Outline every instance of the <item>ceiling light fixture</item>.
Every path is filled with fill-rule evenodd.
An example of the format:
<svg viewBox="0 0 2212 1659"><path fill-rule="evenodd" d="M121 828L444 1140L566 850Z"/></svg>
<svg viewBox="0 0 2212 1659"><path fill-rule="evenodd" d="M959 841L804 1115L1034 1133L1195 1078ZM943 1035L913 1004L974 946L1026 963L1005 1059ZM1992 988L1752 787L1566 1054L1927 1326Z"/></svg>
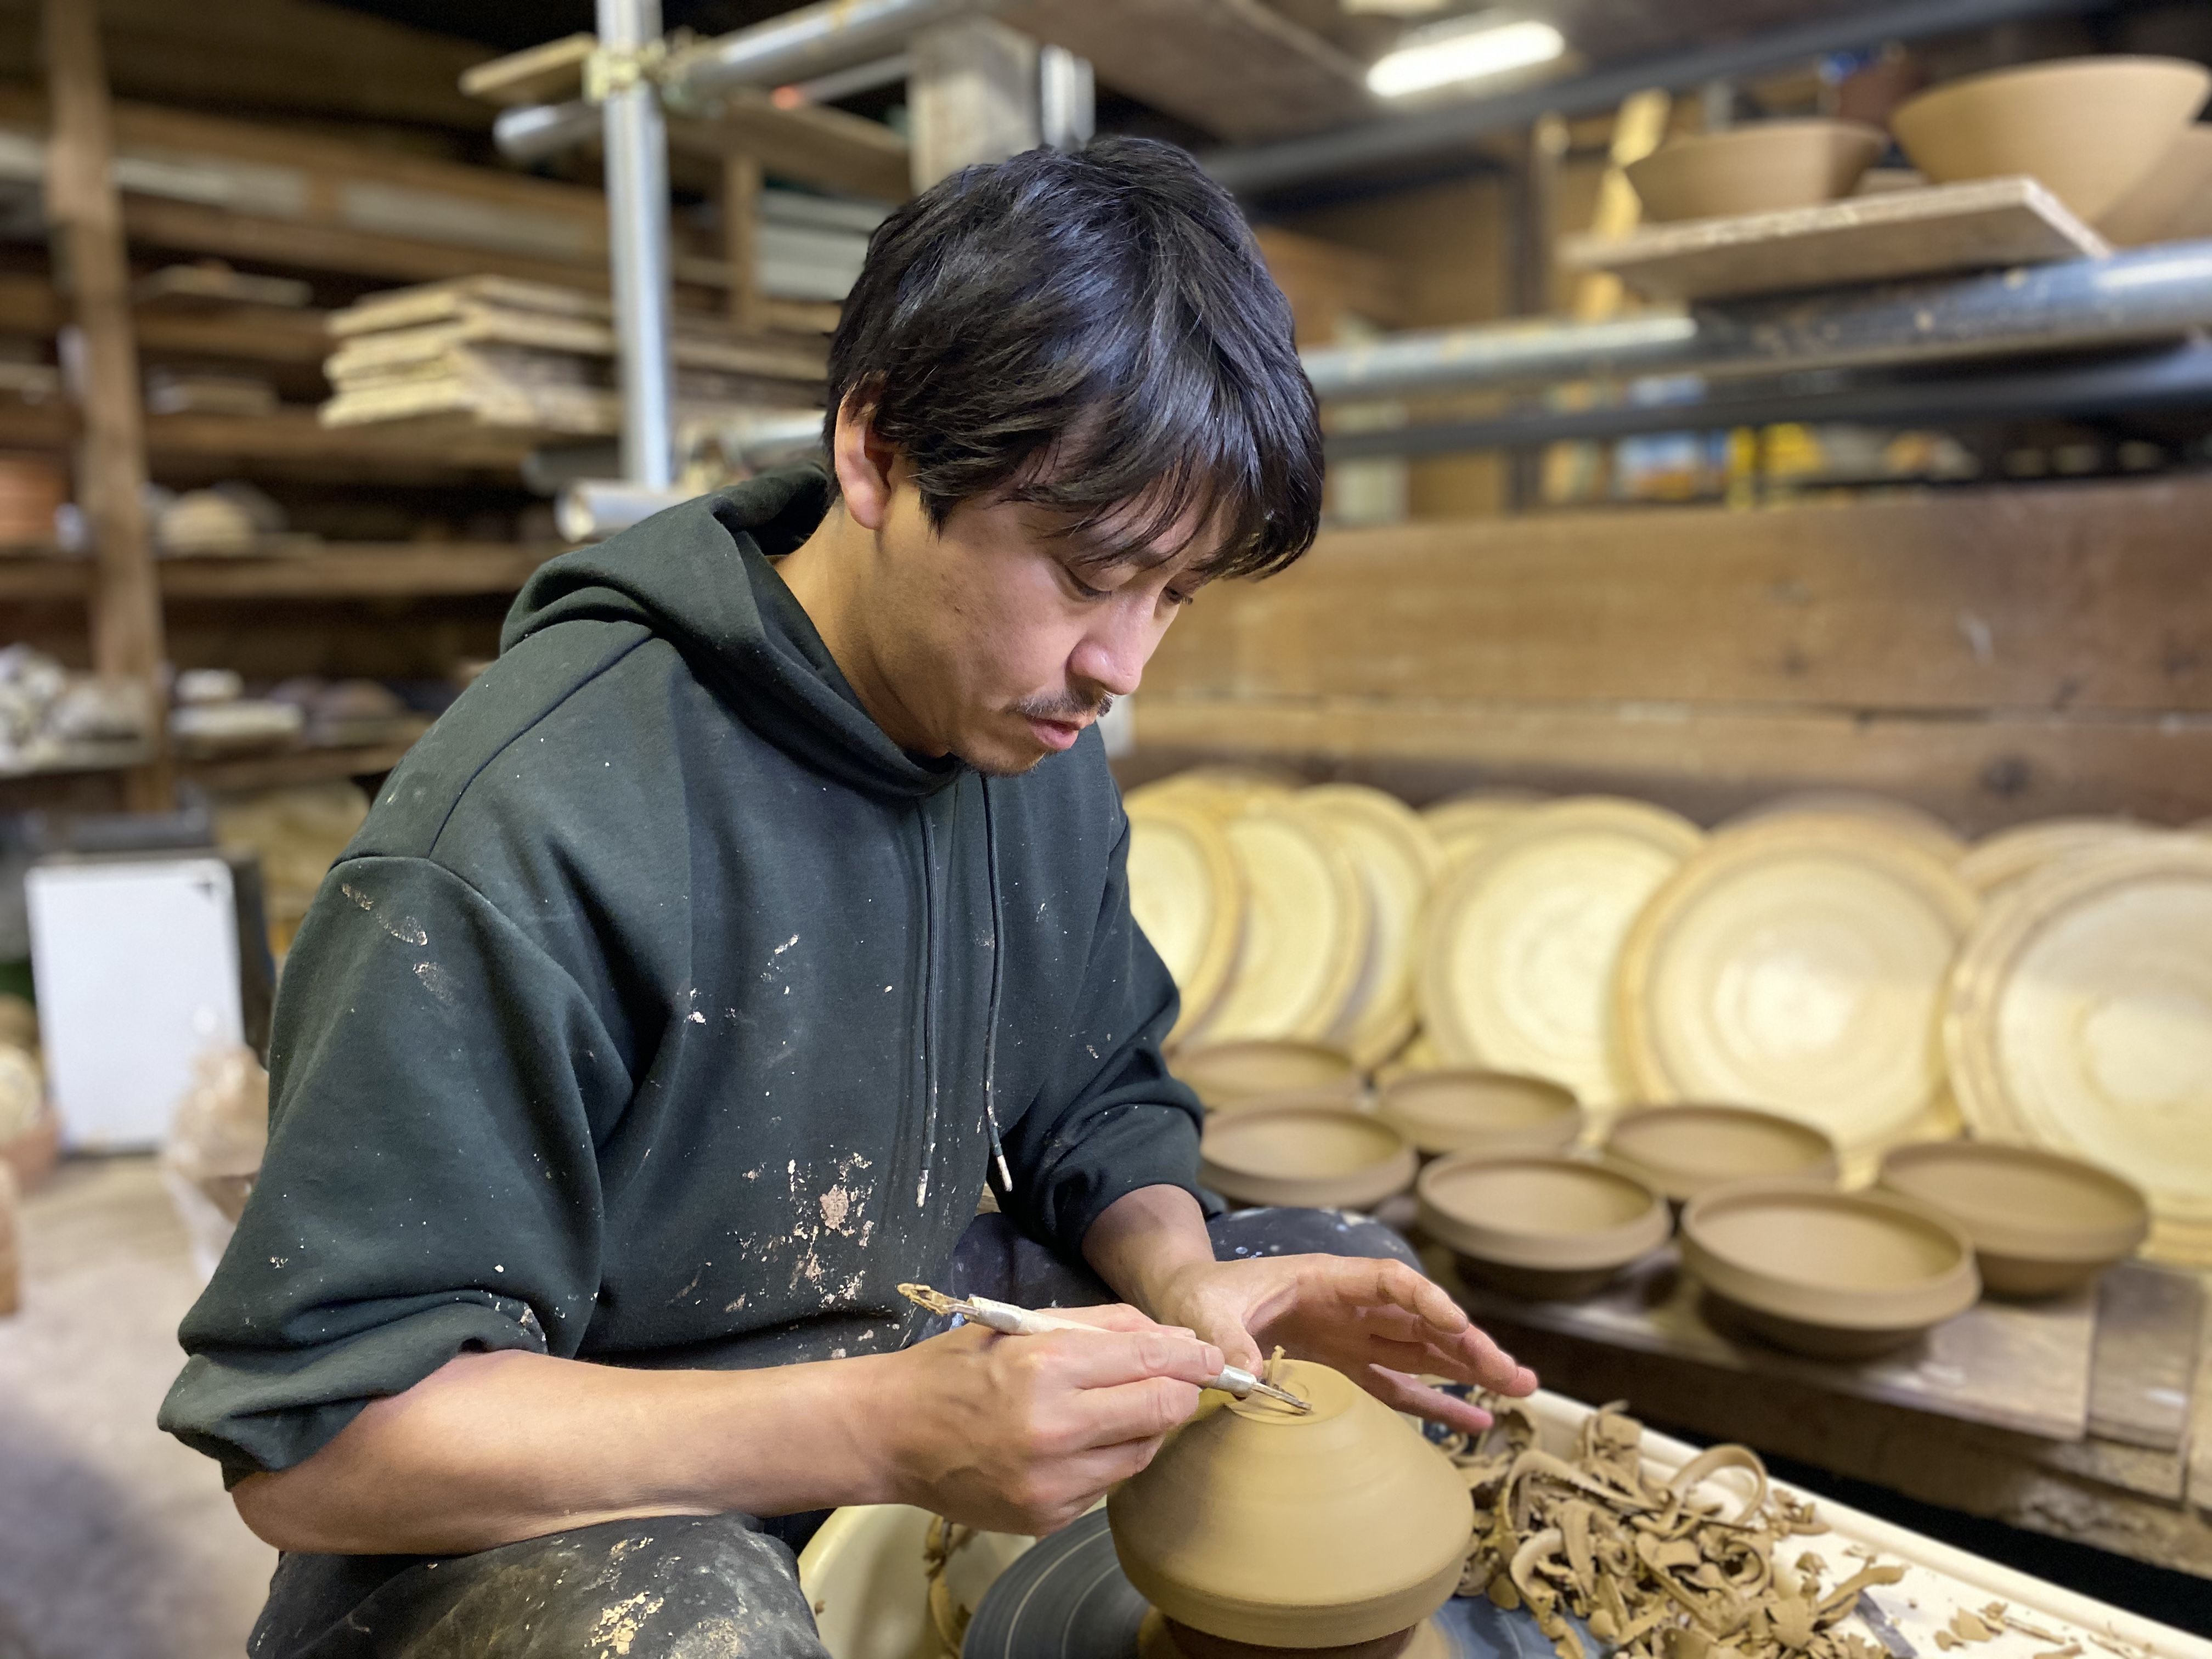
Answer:
<svg viewBox="0 0 2212 1659"><path fill-rule="evenodd" d="M1478 17L1419 28L1404 36L1397 47L1373 64L1367 76L1368 88L1382 97L1402 97L1553 61L1564 55L1566 42L1559 30L1546 22L1526 21L1504 22Z"/></svg>

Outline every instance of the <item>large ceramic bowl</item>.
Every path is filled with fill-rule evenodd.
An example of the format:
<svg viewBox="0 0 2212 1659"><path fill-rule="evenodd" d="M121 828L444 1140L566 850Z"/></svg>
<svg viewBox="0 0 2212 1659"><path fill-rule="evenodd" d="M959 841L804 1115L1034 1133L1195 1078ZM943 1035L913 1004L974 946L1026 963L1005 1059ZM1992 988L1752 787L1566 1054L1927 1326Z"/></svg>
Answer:
<svg viewBox="0 0 2212 1659"><path fill-rule="evenodd" d="M1971 1243L1952 1221L1918 1201L1885 1193L1844 1193L1805 1182L1754 1180L1710 1190L1688 1202L1681 1215L1680 1247L1684 1266L1742 1322L1778 1346L1820 1358L1854 1358L1888 1352L1973 1305L1981 1291Z"/></svg>
<svg viewBox="0 0 2212 1659"><path fill-rule="evenodd" d="M2185 59L2112 56L2051 61L1971 76L1923 93L1893 112L1891 127L1910 159L1936 184L2018 174L2034 176L2083 220L2094 222L2146 179L2199 111L2212 87L2212 71Z"/></svg>
<svg viewBox="0 0 2212 1659"><path fill-rule="evenodd" d="M1178 1051L1170 1066L1174 1074L1191 1087L1210 1110L1229 1110L1259 1101L1291 1097L1308 1102L1334 1100L1350 1106L1364 1100L1364 1083L1351 1058L1340 1049L1322 1043L1289 1039L1249 1039L1197 1045Z"/></svg>
<svg viewBox="0 0 2212 1659"><path fill-rule="evenodd" d="M1397 1131L1372 1115L1338 1106L1311 1104L1257 1104L1210 1118L1200 1141L1200 1182L1242 1205L1367 1208L1412 1185L1417 1167L1417 1155Z"/></svg>
<svg viewBox="0 0 2212 1659"><path fill-rule="evenodd" d="M1402 1073L1382 1088L1377 1112L1425 1156L1471 1152L1496 1156L1559 1152L1572 1144L1582 1130L1584 1115L1571 1091L1549 1079L1469 1067Z"/></svg>
<svg viewBox="0 0 2212 1659"><path fill-rule="evenodd" d="M1972 1240L1980 1275L1990 1291L2008 1296L2044 1296L2074 1289L2133 1253L2148 1234L2151 1218L2146 1198L2132 1183L2094 1164L2039 1148L1956 1141L1900 1146L1884 1157L1878 1182L1882 1188L1918 1200L1948 1216Z"/></svg>
<svg viewBox="0 0 2212 1659"><path fill-rule="evenodd" d="M1677 221L1720 217L1812 206L1849 195L1887 143L1878 128L1851 121L1815 118L1759 122L1715 133L1675 139L1625 168L1650 221Z"/></svg>
<svg viewBox="0 0 2212 1659"><path fill-rule="evenodd" d="M2098 220L2097 228L2113 244L2124 246L2212 236L2212 125L2196 125L2185 129L2147 176Z"/></svg>
<svg viewBox="0 0 2212 1659"><path fill-rule="evenodd" d="M1607 1159L1653 1186L1678 1205L1711 1188L1752 1177L1792 1177L1835 1183L1841 1167L1834 1143L1820 1129L1778 1115L1748 1108L1723 1105L1682 1104L1643 1108L1625 1114L1611 1127L1603 1148Z"/></svg>
<svg viewBox="0 0 2212 1659"><path fill-rule="evenodd" d="M1491 1158L1460 1153L1430 1164L1418 1182L1419 1224L1427 1236L1453 1250L1463 1273L1509 1294L1534 1300L1575 1300L1594 1295L1625 1267L1665 1242L1672 1227L1665 1199L1634 1176L1612 1168L1559 1157Z"/></svg>

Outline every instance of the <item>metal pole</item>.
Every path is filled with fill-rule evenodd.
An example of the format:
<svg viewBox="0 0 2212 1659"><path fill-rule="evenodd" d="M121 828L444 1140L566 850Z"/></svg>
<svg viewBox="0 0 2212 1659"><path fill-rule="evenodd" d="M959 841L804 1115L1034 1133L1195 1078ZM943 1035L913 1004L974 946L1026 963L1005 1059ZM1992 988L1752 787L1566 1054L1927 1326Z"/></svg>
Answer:
<svg viewBox="0 0 2212 1659"><path fill-rule="evenodd" d="M693 106L731 88L775 86L804 80L901 50L915 33L926 27L999 9L1006 0L825 0L766 21L702 43L672 58L664 82L672 106Z"/></svg>
<svg viewBox="0 0 2212 1659"><path fill-rule="evenodd" d="M1660 312L1601 323L1513 323L1395 335L1370 345L1310 349L1302 359L1318 396L1328 401L1355 401L1659 374L1749 374L1843 368L1863 368L2147 343L2212 326L2212 240L2150 246L2111 256L1955 277L1701 307L1691 313Z"/></svg>
<svg viewBox="0 0 2212 1659"><path fill-rule="evenodd" d="M670 252L670 208L665 130L654 83L640 72L639 54L661 34L659 0L597 0L597 17L606 80L603 112L612 284L623 400L622 457L624 477L631 483L663 489L674 477L671 346L672 296Z"/></svg>

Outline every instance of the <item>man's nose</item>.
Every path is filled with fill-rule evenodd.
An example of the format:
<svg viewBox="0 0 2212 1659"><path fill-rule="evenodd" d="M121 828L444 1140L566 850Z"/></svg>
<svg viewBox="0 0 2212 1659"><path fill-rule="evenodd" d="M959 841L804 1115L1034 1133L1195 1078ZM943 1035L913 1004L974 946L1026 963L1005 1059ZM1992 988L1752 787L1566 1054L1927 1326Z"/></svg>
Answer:
<svg viewBox="0 0 2212 1659"><path fill-rule="evenodd" d="M1079 683L1089 683L1114 696L1127 696L1137 690L1144 667L1158 637L1142 619L1117 614L1103 619L1080 639L1069 663L1071 676Z"/></svg>

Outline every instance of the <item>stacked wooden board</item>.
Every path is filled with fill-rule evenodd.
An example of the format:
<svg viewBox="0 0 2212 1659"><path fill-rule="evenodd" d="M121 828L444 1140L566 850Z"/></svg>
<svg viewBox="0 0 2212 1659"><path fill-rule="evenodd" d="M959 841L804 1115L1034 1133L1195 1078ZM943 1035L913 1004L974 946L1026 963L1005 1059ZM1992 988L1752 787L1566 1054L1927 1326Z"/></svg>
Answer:
<svg viewBox="0 0 2212 1659"><path fill-rule="evenodd" d="M1184 1048L1272 1038L1329 1044L1365 1073L1466 1066L1549 1079L1575 1092L1596 1136L1625 1106L1688 1102L1765 1107L1819 1127L1841 1149L1847 1180L1864 1180L1892 1146L1960 1134L2040 1146L2110 1166L2149 1194L2157 1217L2150 1255L2212 1266L2212 838L2120 819L2064 819L2017 826L1970 847L1939 820L1882 797L1835 793L1783 799L1709 831L1649 804L1620 799L1474 795L1414 812L1379 791L1206 768L1131 792L1133 906L1187 995L1174 1040Z"/></svg>
<svg viewBox="0 0 2212 1659"><path fill-rule="evenodd" d="M608 436L621 428L621 397L615 383L616 337L605 298L554 284L480 275L372 295L330 318L329 329L338 344L324 366L335 392L319 410L325 427L442 420L574 436ZM678 420L712 420L758 407L818 408L825 362L821 343L795 337L739 336L701 320L679 325L672 345Z"/></svg>

